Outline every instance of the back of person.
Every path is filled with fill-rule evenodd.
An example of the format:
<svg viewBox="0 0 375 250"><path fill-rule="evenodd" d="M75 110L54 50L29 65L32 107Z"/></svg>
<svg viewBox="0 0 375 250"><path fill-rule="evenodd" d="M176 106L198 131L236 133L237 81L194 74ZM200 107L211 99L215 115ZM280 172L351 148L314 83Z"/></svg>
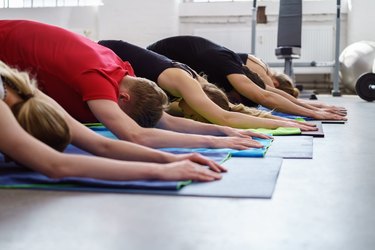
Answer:
<svg viewBox="0 0 375 250"><path fill-rule="evenodd" d="M177 36L164 39L148 46L147 49L166 56L171 59L186 64L199 73L202 72L207 75L208 81L213 83L224 89L227 92L233 89L226 77L228 74L239 73L243 73L241 58L237 56L234 52L222 46L216 44L202 37L190 36Z"/></svg>
<svg viewBox="0 0 375 250"><path fill-rule="evenodd" d="M82 122L92 122L97 120L90 111L85 101L95 98L111 99L117 103L118 93L118 85L124 75L128 73L134 75L130 65L119 58L111 51L82 36L58 27L33 21L21 20L0 20L0 59L6 63L21 70L26 70L36 77L40 89L55 100L74 117Z"/></svg>

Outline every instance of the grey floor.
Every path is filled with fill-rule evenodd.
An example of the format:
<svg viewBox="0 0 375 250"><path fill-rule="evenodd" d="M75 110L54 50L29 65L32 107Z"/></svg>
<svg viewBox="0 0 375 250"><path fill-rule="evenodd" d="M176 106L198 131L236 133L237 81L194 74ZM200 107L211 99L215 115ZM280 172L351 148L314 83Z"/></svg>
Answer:
<svg viewBox="0 0 375 250"><path fill-rule="evenodd" d="M245 199L211 198L91 193L10 190L0 190L0 250L24 249L33 250L88 249L92 250L157 249L165 250L190 249L223 249L227 250L258 249L330 249L351 249L360 250L375 249L375 159L373 154L375 142L374 124L375 120L375 103L368 103L355 96L336 97L319 96L320 101L347 107L349 120L346 125L324 124L325 138L314 138L314 158L310 160L284 160L274 195L272 199Z"/></svg>

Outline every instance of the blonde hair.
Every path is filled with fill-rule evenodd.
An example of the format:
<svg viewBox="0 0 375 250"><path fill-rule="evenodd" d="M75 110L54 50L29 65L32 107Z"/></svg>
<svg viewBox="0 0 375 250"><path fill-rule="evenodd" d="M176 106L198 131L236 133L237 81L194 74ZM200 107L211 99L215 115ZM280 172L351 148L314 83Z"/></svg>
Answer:
<svg viewBox="0 0 375 250"><path fill-rule="evenodd" d="M128 88L131 95L130 101L125 106L120 105L126 114L127 114L141 126L144 127L154 127L161 118L164 111L168 106L168 98L165 92L159 87L154 82L144 78L136 77L130 77L128 83Z"/></svg>
<svg viewBox="0 0 375 250"><path fill-rule="evenodd" d="M268 117L270 113L253 108L248 107L242 104L232 104L224 92L214 84L208 83L203 86L203 89L207 96L216 104L223 109L229 111L238 112L254 116L261 117Z"/></svg>
<svg viewBox="0 0 375 250"><path fill-rule="evenodd" d="M7 89L10 88L16 92L22 100L11 107L12 111L20 125L30 134L39 140L45 143L51 147L59 151L63 151L71 141L71 137L68 125L65 121L62 114L58 111L50 104L35 95L37 90L35 80L31 79L27 73L18 71L17 69L11 68L1 61L0 62L0 74Z"/></svg>
<svg viewBox="0 0 375 250"><path fill-rule="evenodd" d="M298 97L300 92L299 91L296 87L295 89L292 79L287 75L279 72L274 71L271 73L273 78L275 78L279 84L279 85L277 88L291 95L296 98Z"/></svg>

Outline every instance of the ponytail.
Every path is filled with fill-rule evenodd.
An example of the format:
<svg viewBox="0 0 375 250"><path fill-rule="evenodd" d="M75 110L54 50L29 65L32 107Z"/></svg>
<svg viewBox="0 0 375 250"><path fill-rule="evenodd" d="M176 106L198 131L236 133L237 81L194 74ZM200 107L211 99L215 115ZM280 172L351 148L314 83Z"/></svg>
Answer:
<svg viewBox="0 0 375 250"><path fill-rule="evenodd" d="M210 83L208 83L203 86L203 89L207 96L216 104L223 109L228 111L237 112L254 116L261 117L269 117L270 113L253 108L248 107L242 104L234 104L230 103L228 98L224 92L219 88L215 85Z"/></svg>
<svg viewBox="0 0 375 250"><path fill-rule="evenodd" d="M58 111L50 104L36 95L37 89L35 80L31 79L26 72L21 72L8 66L4 63L0 61L0 74L5 85L15 91L15 92L22 100L11 107L12 111L20 125L31 135L55 149L62 152L70 142L71 138L69 128L65 121L62 113Z"/></svg>
<svg viewBox="0 0 375 250"><path fill-rule="evenodd" d="M272 77L276 79L279 84L279 85L277 88L291 95L296 98L299 96L300 92L297 88L295 88L292 80L289 76L283 73L280 73L275 71L274 73L273 71Z"/></svg>

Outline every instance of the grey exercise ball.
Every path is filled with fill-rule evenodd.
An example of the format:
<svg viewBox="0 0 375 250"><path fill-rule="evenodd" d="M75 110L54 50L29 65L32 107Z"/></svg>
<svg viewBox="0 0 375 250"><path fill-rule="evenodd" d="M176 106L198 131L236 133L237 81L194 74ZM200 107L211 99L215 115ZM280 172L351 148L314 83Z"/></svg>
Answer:
<svg viewBox="0 0 375 250"><path fill-rule="evenodd" d="M361 41L352 44L346 47L342 52L339 58L340 64L340 76L341 82L349 91L355 92L355 87L357 79L364 73L374 73L375 67L375 41Z"/></svg>

